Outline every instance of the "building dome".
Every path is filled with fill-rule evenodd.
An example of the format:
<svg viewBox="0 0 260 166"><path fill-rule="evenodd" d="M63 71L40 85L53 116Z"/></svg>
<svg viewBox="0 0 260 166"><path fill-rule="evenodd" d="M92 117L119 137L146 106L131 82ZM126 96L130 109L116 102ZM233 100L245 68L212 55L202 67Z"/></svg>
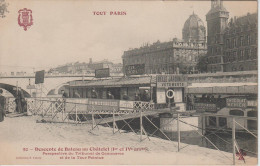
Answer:
<svg viewBox="0 0 260 166"><path fill-rule="evenodd" d="M183 40L186 42L195 42L204 43L206 40L206 30L204 24L200 18L195 14L193 13L186 21L183 28L182 32L183 36Z"/></svg>

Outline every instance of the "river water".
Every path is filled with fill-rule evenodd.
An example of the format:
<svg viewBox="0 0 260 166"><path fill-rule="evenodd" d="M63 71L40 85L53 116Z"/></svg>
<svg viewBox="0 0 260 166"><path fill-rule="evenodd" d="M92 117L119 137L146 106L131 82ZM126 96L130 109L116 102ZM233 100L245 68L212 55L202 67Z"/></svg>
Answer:
<svg viewBox="0 0 260 166"><path fill-rule="evenodd" d="M215 135L208 131L205 135L214 145L222 151L230 152L232 153L233 152L232 139L232 134L230 133L218 133ZM244 133L236 133L236 140L240 149L243 149L246 153L247 155L252 156L256 156L257 152L257 138L251 135ZM181 143L184 143L193 145L197 145L203 147L214 149L216 149L206 138L199 135L198 133L194 132L188 132L190 133L185 132L181 132ZM169 138L174 141L178 141L177 134L176 132L165 132L165 133L168 137ZM159 136L161 138L166 139L166 138L162 133L158 132L157 131L155 135Z"/></svg>
<svg viewBox="0 0 260 166"><path fill-rule="evenodd" d="M208 131L205 135L214 145L222 151L231 152L231 154L233 150L232 147L232 133L229 131L223 133L210 134L213 132ZM248 156L252 156L256 157L257 151L258 151L257 147L258 141L257 143L257 138L247 133L236 132L236 140L239 146L239 148L244 150ZM191 145L196 145L212 149L217 149L205 138L200 135L195 131L190 131L188 132L181 132L181 143L183 143ZM153 134L154 137L158 137L167 140L168 138L172 140L173 141L178 141L177 134L177 132L164 132L164 134L151 124L147 119L143 118L143 125L146 131L149 135ZM130 123L132 128L136 131L140 130L140 126L139 119L135 119ZM160 122L159 118L152 118L151 121L158 127L160 126ZM120 129L123 125L125 125L125 123L121 121L117 122L117 123ZM126 125L123 129L123 130L132 131ZM184 145L181 145L181 148L185 148ZM167 137L164 135L166 133Z"/></svg>

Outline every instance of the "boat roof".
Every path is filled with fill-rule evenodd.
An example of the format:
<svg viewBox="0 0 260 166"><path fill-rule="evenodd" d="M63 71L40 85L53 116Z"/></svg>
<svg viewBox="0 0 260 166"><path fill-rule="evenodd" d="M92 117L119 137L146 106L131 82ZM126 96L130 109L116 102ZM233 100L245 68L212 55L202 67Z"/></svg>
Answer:
<svg viewBox="0 0 260 166"><path fill-rule="evenodd" d="M70 86L76 86L93 87L98 87L96 86L103 87L114 87L131 86L138 86L142 85L146 86L149 85L149 86L154 83L155 83L155 79L153 77L149 76L144 76L142 77L125 77L109 79L103 79L87 81L73 81L69 82Z"/></svg>

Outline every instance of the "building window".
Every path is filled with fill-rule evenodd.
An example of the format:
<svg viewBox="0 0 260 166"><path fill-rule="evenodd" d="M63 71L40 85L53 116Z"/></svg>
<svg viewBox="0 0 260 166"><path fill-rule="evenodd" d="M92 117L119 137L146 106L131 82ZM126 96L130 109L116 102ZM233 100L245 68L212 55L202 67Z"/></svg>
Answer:
<svg viewBox="0 0 260 166"><path fill-rule="evenodd" d="M237 52L235 50L233 53L233 60L236 61L237 59Z"/></svg>
<svg viewBox="0 0 260 166"><path fill-rule="evenodd" d="M229 113L230 115L243 116L244 116L244 112L240 110L230 110Z"/></svg>
<svg viewBox="0 0 260 166"><path fill-rule="evenodd" d="M243 46L243 36L240 36L240 46Z"/></svg>
<svg viewBox="0 0 260 166"><path fill-rule="evenodd" d="M193 60L192 59L192 56L190 54L189 56L189 61Z"/></svg>
<svg viewBox="0 0 260 166"><path fill-rule="evenodd" d="M240 71L244 71L244 69L243 65L240 65L239 68Z"/></svg>
<svg viewBox="0 0 260 166"><path fill-rule="evenodd" d="M249 58L249 49L245 49L245 60L248 60Z"/></svg>
<svg viewBox="0 0 260 166"><path fill-rule="evenodd" d="M226 48L229 48L229 39L227 39L226 42Z"/></svg>
<svg viewBox="0 0 260 166"><path fill-rule="evenodd" d="M247 45L250 45L251 43L251 39L250 35L247 35Z"/></svg>
<svg viewBox="0 0 260 166"><path fill-rule="evenodd" d="M234 46L234 41L232 39L230 43L230 48L233 48Z"/></svg>
<svg viewBox="0 0 260 166"><path fill-rule="evenodd" d="M241 61L242 57L241 59L241 51L242 50L238 51L238 61Z"/></svg>
<svg viewBox="0 0 260 166"><path fill-rule="evenodd" d="M237 42L236 38L233 39L234 47L237 47Z"/></svg>
<svg viewBox="0 0 260 166"><path fill-rule="evenodd" d="M240 50L241 54L240 52L241 56L241 60L244 60L244 50Z"/></svg>

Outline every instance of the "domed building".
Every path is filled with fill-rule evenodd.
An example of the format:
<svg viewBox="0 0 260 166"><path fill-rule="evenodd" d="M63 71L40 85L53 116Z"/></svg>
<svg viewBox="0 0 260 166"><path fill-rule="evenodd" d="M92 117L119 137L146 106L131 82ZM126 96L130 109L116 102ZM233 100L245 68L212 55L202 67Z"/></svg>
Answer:
<svg viewBox="0 0 260 166"><path fill-rule="evenodd" d="M123 61L123 69L127 68L129 69L134 67L132 66L143 66L143 74L187 74L198 73L200 72L197 66L199 59L207 53L206 34L206 30L202 21L197 15L193 13L186 21L183 28L183 39L174 38L170 41L164 42L157 41L152 44L146 44L138 48L132 49L125 51L122 57ZM125 76L127 74L124 69Z"/></svg>
<svg viewBox="0 0 260 166"><path fill-rule="evenodd" d="M204 43L206 43L206 30L203 22L193 11L193 13L186 21L183 28L182 33L183 38L184 42Z"/></svg>

